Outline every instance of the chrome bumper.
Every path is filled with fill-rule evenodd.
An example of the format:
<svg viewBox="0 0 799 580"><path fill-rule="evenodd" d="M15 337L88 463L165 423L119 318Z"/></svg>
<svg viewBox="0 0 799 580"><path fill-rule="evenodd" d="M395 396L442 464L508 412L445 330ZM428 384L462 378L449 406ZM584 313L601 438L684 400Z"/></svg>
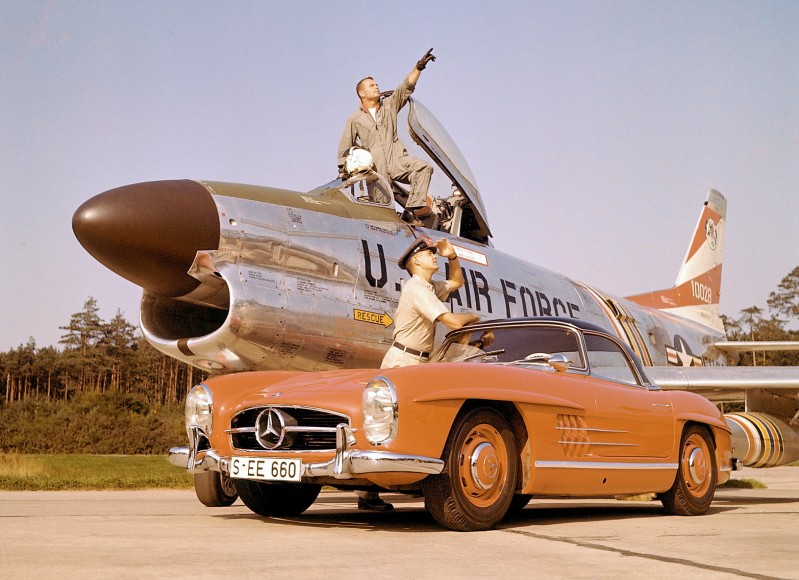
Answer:
<svg viewBox="0 0 799 580"><path fill-rule="evenodd" d="M336 428L336 453L334 458L327 462L303 464L302 478L333 477L337 479L347 479L373 473L402 473L439 474L443 470L444 462L435 458L378 451L364 451L348 448L353 439L351 430L344 424L339 424ZM213 449L196 452L197 444L203 436L200 432L193 432L189 447L172 447L169 452L169 460L172 465L185 468L194 473L212 470L229 474L229 458L222 457Z"/></svg>

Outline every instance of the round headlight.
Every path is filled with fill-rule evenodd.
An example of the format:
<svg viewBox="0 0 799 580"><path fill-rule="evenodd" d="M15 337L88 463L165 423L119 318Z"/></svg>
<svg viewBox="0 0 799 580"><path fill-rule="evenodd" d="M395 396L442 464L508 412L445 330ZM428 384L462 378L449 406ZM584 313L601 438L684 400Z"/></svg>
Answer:
<svg viewBox="0 0 799 580"><path fill-rule="evenodd" d="M365 436L369 442L376 445L386 443L396 436L398 427L398 406L396 392L392 383L384 377L379 377L371 380L366 386L363 395L363 412Z"/></svg>
<svg viewBox="0 0 799 580"><path fill-rule="evenodd" d="M198 427L207 435L211 434L212 427L213 399L210 390L204 385L200 384L193 387L189 392L186 399L184 410L186 427L188 431L193 427Z"/></svg>

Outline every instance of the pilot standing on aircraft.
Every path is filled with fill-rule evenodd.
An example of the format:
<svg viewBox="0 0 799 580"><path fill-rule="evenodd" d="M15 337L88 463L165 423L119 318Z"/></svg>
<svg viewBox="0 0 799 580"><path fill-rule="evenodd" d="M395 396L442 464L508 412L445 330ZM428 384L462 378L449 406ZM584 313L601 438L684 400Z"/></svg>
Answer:
<svg viewBox="0 0 799 580"><path fill-rule="evenodd" d="M422 71L430 61L436 60L431 48L417 63L414 68L391 95L382 99L379 87L372 77L363 78L355 87L361 102L360 106L347 120L338 148L339 168L343 168L345 158L350 148L356 144L356 140L372 154L376 171L390 182L394 180L410 184L409 196L405 208L418 218L424 217L430 214L427 194L433 170L429 164L421 160L410 156L397 135L397 114L406 103L415 86Z"/></svg>
<svg viewBox="0 0 799 580"><path fill-rule="evenodd" d="M429 354L433 347L436 322L441 322L453 330L479 320L479 316L469 313L452 313L443 302L454 291L463 286L464 280L455 249L447 239L440 239L434 246L426 238L419 238L412 243L399 258L398 265L413 275L404 284L395 316L394 342L384 357L380 368L392 368L429 363ZM356 491L359 510L386 511L393 509L393 505L382 500L376 491ZM449 260L449 275L446 281L431 280L439 267L436 253Z"/></svg>

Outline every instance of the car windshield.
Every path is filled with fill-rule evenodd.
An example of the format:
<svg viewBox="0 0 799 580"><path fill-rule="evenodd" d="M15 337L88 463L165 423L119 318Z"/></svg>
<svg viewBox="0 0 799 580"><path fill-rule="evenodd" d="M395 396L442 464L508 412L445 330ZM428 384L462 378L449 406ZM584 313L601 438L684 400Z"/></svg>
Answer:
<svg viewBox="0 0 799 580"><path fill-rule="evenodd" d="M585 363L581 354L578 337L576 333L566 328L538 326L502 327L478 330L468 330L450 335L447 340L433 356L431 362L460 362L464 361L530 364L545 364L550 355L561 353L573 362L571 368L585 368Z"/></svg>

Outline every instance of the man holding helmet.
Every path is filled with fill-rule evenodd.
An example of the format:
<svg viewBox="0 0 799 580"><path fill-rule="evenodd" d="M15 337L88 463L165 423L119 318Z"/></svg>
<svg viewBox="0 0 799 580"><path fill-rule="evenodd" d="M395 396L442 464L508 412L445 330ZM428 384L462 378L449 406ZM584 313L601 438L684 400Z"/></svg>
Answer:
<svg viewBox="0 0 799 580"><path fill-rule="evenodd" d="M360 100L360 106L347 120L338 149L339 167L343 168L351 148L357 144L371 152L376 172L384 177L390 182L394 180L411 185L409 195L405 208L417 218L428 216L430 211L427 194L432 173L432 167L424 161L410 156L397 135L397 114L407 101L413 91L421 73L429 62L436 60L431 48L417 63L414 68L392 94L382 99L379 87L372 77L363 78L355 87Z"/></svg>

